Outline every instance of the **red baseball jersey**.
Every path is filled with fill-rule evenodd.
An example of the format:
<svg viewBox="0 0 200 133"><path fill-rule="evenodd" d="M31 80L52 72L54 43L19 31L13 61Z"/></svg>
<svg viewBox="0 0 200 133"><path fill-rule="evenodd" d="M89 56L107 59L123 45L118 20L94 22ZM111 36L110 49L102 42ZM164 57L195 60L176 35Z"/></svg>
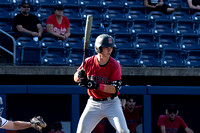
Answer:
<svg viewBox="0 0 200 133"><path fill-rule="evenodd" d="M124 114L124 115L126 119L127 125L130 131L130 133L135 133L136 128L139 123L140 120L142 115L142 106L135 106L134 111L133 113L129 113L131 112L126 108L125 107Z"/></svg>
<svg viewBox="0 0 200 133"><path fill-rule="evenodd" d="M103 65L104 66L99 65L97 57L97 55L93 55L95 56L88 57L85 61L85 66L84 66L86 73L88 79L93 80L97 83L100 84L108 84L113 81L121 80L121 74L122 76L121 68L120 64L114 59L111 56L107 64ZM99 90L92 89L88 89L88 95L89 95L97 99L101 99L109 97L112 97L112 94L103 92ZM79 71L82 67L82 64L78 69Z"/></svg>
<svg viewBox="0 0 200 133"><path fill-rule="evenodd" d="M62 23L60 24L58 24L55 14L51 14L53 15L49 16L46 22L46 24L53 24L53 31L57 33L58 34L62 34L63 36L66 32L68 27L69 29L70 25L69 20L67 17L63 16L62 21Z"/></svg>
<svg viewBox="0 0 200 133"><path fill-rule="evenodd" d="M176 116L174 121L172 122L170 121L168 116L166 115L160 115L160 116L157 123L158 126L165 126L166 129L166 133L178 133L178 129L183 128L184 130L187 126L183 119L179 116Z"/></svg>

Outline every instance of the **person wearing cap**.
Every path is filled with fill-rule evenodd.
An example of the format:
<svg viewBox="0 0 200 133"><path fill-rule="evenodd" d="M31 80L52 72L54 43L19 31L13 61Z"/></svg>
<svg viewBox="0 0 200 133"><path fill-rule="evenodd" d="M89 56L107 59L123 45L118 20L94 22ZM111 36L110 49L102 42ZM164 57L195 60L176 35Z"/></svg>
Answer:
<svg viewBox="0 0 200 133"><path fill-rule="evenodd" d="M121 105L121 103L118 97L122 82L121 81L121 77L122 73L120 64L113 58L112 59L111 55L114 51L116 47L113 37L107 34L101 34L96 38L95 43L95 50L97 54L87 58L77 70L77 71L74 75L74 81L78 83L82 87L86 87L88 92L89 98L86 106L80 118L77 129L77 133L90 133L95 127L105 116L108 120L118 133L129 133L129 129L128 129Z"/></svg>
<svg viewBox="0 0 200 133"><path fill-rule="evenodd" d="M125 99L121 99L122 106L125 118L126 119L127 125L130 131L130 133L136 133L136 129L138 125L138 130L139 128L138 124L139 125L142 126L142 119L143 109L142 105L136 105L136 101L137 97L134 95L127 95ZM142 133L142 131L138 131L137 133Z"/></svg>
<svg viewBox="0 0 200 133"><path fill-rule="evenodd" d="M52 124L51 127L51 131L47 133L64 133L66 132L62 131L63 127L62 129L62 124L60 122L56 122Z"/></svg>
<svg viewBox="0 0 200 133"><path fill-rule="evenodd" d="M54 10L54 14L53 14L50 16L48 18L46 22L46 28L47 32L54 36L56 39L64 41L71 35L70 32L70 26L69 19L67 17L63 16L63 11L64 9L62 5L59 5L55 6Z"/></svg>
<svg viewBox="0 0 200 133"><path fill-rule="evenodd" d="M24 36L37 37L41 38L42 37L43 29L40 21L36 15L30 13L30 10L31 6L28 0L24 0L24 2L23 0L20 6L21 8L20 7L21 11L20 14L19 14L14 17L14 21L13 30L17 33L17 37Z"/></svg>
<svg viewBox="0 0 200 133"><path fill-rule="evenodd" d="M158 120L157 124L159 128L159 132L162 133L178 133L179 129L184 129L186 133L194 133L192 129L191 130L180 116L178 116L179 110L178 112L177 108L175 104L170 104L166 110L166 115L160 115Z"/></svg>

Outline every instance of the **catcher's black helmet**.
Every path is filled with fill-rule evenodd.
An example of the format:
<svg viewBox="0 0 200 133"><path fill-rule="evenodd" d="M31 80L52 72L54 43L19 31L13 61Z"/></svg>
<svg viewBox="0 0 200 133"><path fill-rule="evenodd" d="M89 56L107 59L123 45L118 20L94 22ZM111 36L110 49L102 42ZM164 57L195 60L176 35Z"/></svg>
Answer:
<svg viewBox="0 0 200 133"><path fill-rule="evenodd" d="M113 47L113 52L116 47L113 37L107 34L102 34L100 35L96 38L95 45L95 50L97 53L101 53L102 51L102 47Z"/></svg>

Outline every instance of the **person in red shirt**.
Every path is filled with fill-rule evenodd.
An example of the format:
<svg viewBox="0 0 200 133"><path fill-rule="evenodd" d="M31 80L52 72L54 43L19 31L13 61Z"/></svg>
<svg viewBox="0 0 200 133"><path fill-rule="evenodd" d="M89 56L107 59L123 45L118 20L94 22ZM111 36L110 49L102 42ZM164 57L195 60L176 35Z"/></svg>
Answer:
<svg viewBox="0 0 200 133"><path fill-rule="evenodd" d="M54 9L55 11L53 12L55 13L48 17L48 18L46 22L46 27L47 32L54 36L59 40L65 41L71 34L70 33L70 26L69 19L67 17L63 16L63 11L64 9L62 5L57 5Z"/></svg>
<svg viewBox="0 0 200 133"><path fill-rule="evenodd" d="M140 124L142 124L142 119L143 109L142 105L136 106L136 96L129 95L131 96L127 96L126 99L121 99L122 105L123 110L124 114L127 124L128 127L130 131L130 133L136 133L136 127Z"/></svg>
<svg viewBox="0 0 200 133"><path fill-rule="evenodd" d="M107 118L103 118L96 126L92 132L93 133L104 133L106 128L106 125L108 121Z"/></svg>
<svg viewBox="0 0 200 133"><path fill-rule="evenodd" d="M178 133L179 129L184 129L186 133L194 133L192 129L191 130L180 116L178 116L179 111L178 113L178 111L175 104L170 104L168 108L166 110L166 115L160 115L157 123L159 129L159 133Z"/></svg>
<svg viewBox="0 0 200 133"><path fill-rule="evenodd" d="M51 131L47 133L64 133L66 132L62 131L63 128L61 123L60 122L56 122L52 124L54 125L51 126Z"/></svg>
<svg viewBox="0 0 200 133"><path fill-rule="evenodd" d="M86 87L89 97L87 104L79 120L77 129L77 133L90 133L95 127L103 118L107 118L108 120L118 133L129 133L129 129L128 129L121 105L118 95L121 88L121 77L122 73L120 64L113 58L111 56L112 52L115 50L116 46L113 37L107 34L101 34L96 38L95 45L95 50L97 54L87 58L86 59L83 67L83 62L74 75L74 81L78 83L82 87Z"/></svg>

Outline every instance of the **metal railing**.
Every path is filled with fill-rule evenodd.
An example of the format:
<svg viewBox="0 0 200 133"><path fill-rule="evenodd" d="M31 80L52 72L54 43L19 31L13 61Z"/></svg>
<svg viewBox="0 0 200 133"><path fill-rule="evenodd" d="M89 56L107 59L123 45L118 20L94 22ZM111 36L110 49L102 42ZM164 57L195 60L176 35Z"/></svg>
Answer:
<svg viewBox="0 0 200 133"><path fill-rule="evenodd" d="M0 49L4 50L6 52L12 56L13 56L13 65L17 64L16 63L16 42L13 36L12 36L6 32L0 29L0 33L2 33L11 38L13 43L13 52L12 52L0 45Z"/></svg>

